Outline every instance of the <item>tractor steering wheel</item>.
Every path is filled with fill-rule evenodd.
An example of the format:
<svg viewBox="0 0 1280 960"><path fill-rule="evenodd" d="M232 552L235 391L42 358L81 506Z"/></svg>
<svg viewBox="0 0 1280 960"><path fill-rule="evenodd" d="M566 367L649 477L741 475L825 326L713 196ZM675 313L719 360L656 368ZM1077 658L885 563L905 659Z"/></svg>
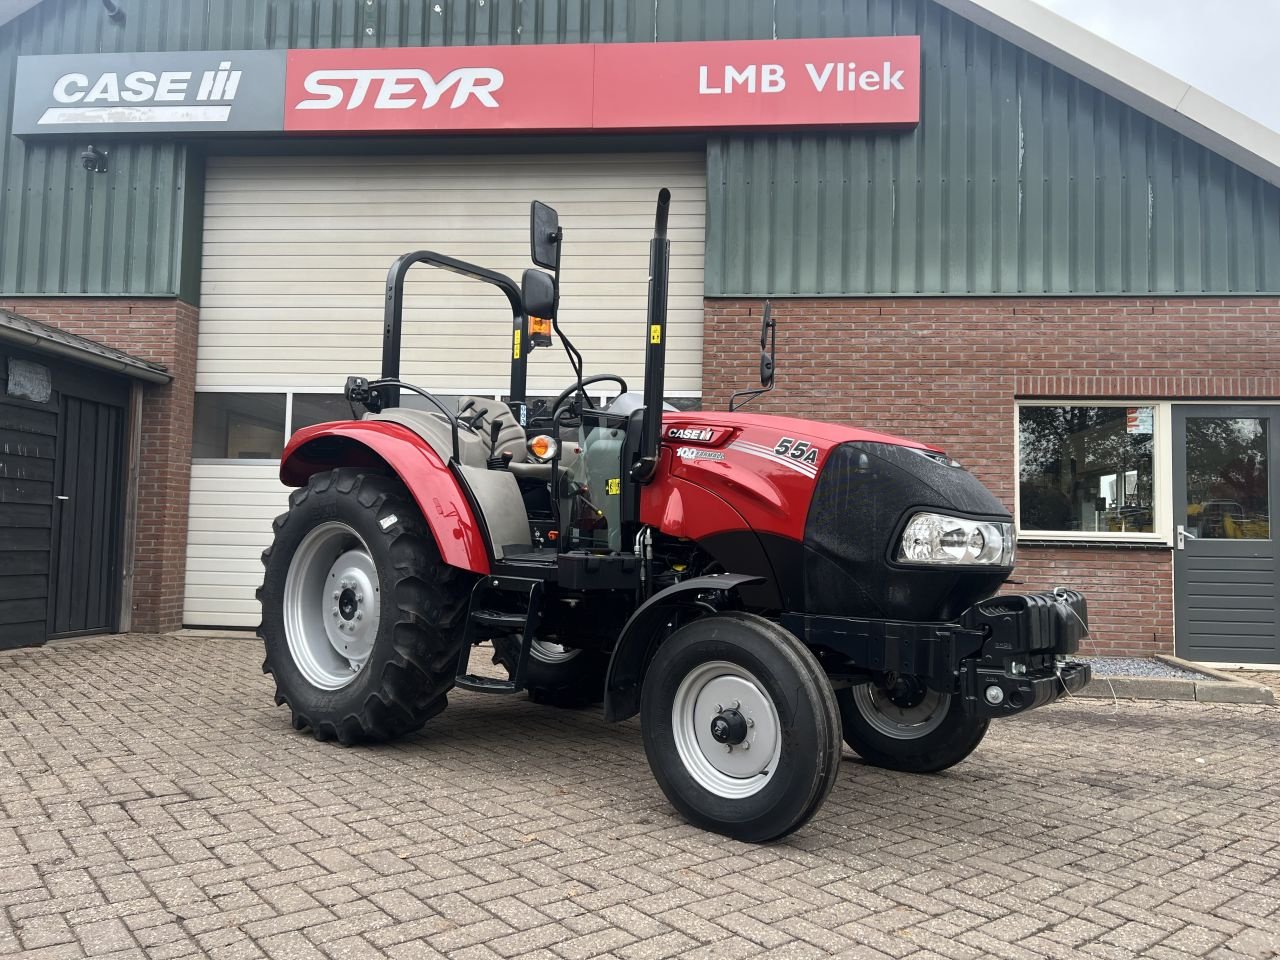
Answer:
<svg viewBox="0 0 1280 960"><path fill-rule="evenodd" d="M589 385L600 382L613 382L619 385L621 394L628 392L628 385L622 377L612 374L602 374L591 376L583 379L580 385L576 382L561 392L549 406L553 425L557 422L556 415L562 407L566 405L570 397L578 391L580 386L584 388ZM580 425L580 418L575 419L563 421L563 425L570 426ZM590 397L584 392L584 399L588 409L594 409Z"/></svg>

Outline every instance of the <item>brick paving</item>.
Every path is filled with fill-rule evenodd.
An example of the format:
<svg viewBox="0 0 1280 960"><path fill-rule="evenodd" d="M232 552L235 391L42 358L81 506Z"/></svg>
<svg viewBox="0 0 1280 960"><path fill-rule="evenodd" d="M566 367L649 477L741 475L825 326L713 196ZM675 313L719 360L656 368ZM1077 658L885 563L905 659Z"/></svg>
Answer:
<svg viewBox="0 0 1280 960"><path fill-rule="evenodd" d="M594 711L565 712L513 699L461 693L423 732L393 746L345 749L294 733L259 669L261 651L251 641L133 636L70 642L0 655L0 953L27 957L420 958L564 960L847 956L909 958L1259 958L1280 956L1280 707L1154 702L1074 702L996 726L973 758L945 775L921 778L875 770L847 759L835 792L814 822L783 843L756 848L693 829L676 818L649 775L635 722L606 726Z"/></svg>

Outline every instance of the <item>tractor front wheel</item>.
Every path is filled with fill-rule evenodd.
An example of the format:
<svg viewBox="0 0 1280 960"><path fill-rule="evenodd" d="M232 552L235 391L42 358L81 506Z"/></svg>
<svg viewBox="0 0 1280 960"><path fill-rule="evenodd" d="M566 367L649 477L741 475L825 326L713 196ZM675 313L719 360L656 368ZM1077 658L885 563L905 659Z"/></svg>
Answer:
<svg viewBox="0 0 1280 960"><path fill-rule="evenodd" d="M806 823L822 805L837 777L841 752L839 715L831 686L816 659L799 640L776 624L757 616L735 612L701 618L678 629L660 646L645 675L641 695L641 727L646 753L656 780L672 805L692 824L748 842L762 842L782 837Z"/></svg>
<svg viewBox="0 0 1280 960"><path fill-rule="evenodd" d="M904 772L929 773L944 770L960 762L973 752L984 737L989 723L988 718L967 716L959 697L929 689L916 677L886 677L839 690L836 694L842 719L844 740L861 758L871 765Z"/></svg>
<svg viewBox="0 0 1280 960"><path fill-rule="evenodd" d="M343 468L317 474L290 496L290 509L274 522L275 541L263 555L265 578L259 593L263 618L259 633L267 648L263 670L276 680L276 703L289 705L295 730L310 729L316 739L342 742L385 741L417 729L446 706L446 693L453 685L471 584L468 575L444 564L416 505L398 479Z"/></svg>

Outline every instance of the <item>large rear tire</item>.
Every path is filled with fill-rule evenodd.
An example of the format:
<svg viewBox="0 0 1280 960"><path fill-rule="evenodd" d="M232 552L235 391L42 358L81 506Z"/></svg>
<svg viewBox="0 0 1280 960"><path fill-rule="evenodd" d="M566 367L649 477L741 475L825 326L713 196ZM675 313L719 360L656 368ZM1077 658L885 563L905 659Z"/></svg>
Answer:
<svg viewBox="0 0 1280 960"><path fill-rule="evenodd" d="M673 806L692 824L748 842L766 842L789 834L809 820L825 801L838 775L841 750L839 713L829 681L810 651L789 632L762 617L736 612L701 618L675 631L659 648L646 673L641 694L641 727L646 754L657 782Z"/></svg>
<svg viewBox="0 0 1280 960"><path fill-rule="evenodd" d="M537 703L571 709L587 707L602 701L608 662L607 656L595 650L565 647L553 642L534 639L526 666L525 681L530 699ZM517 639L501 637L493 640L495 662L505 667L511 676L515 674L519 643Z"/></svg>
<svg viewBox="0 0 1280 960"><path fill-rule="evenodd" d="M267 648L263 670L276 680L276 703L289 705L295 730L310 729L316 739L346 743L386 741L417 729L446 706L462 641L471 576L444 564L416 505L398 479L347 469L318 473L291 495L289 511L275 520L273 545L263 554L264 582L258 593L264 619L258 633Z"/></svg>
<svg viewBox="0 0 1280 960"><path fill-rule="evenodd" d="M929 773L941 771L959 763L975 750L985 735L990 721L986 718L966 715L960 697L929 690L910 678L903 678L888 684L874 681L836 691L842 722L844 740L861 758L871 765L904 772Z"/></svg>

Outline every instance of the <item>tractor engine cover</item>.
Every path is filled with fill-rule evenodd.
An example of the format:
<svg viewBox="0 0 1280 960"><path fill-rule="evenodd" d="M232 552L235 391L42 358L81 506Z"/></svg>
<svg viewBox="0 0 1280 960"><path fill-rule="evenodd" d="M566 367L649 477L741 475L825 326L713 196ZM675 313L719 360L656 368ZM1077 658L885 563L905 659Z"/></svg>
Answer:
<svg viewBox="0 0 1280 960"><path fill-rule="evenodd" d="M1011 517L999 501L976 477L946 457L913 447L873 442L855 442L838 445L830 453L819 476L805 526L803 562L805 611L816 614L877 619L950 620L979 600L993 595L1007 576L1011 567L962 567L900 564L895 558L905 525L920 510L1009 524Z"/></svg>

